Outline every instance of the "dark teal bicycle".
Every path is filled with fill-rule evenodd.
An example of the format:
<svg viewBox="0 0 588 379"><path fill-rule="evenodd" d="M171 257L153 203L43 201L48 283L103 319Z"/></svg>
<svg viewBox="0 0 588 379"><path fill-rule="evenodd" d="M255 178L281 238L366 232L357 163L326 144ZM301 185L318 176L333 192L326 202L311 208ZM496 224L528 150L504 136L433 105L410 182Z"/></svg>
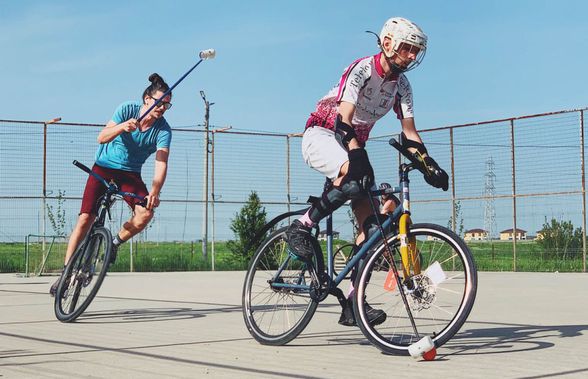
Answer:
<svg viewBox="0 0 588 379"><path fill-rule="evenodd" d="M319 304L330 294L337 296L340 301L344 300L342 292L338 287L354 267L358 265L358 272L355 276L353 306L356 321L364 335L383 352L391 354L415 355L414 351L422 353L442 345L455 335L465 322L473 306L477 288L477 271L471 252L463 240L452 231L442 226L428 223L412 224L410 218L409 173L423 163L417 160L393 139L389 142L412 162L408 164L402 163L399 168L399 187L371 191L372 196L395 193L401 194L401 204L379 227L379 233L374 233L335 275L334 269L332 216L326 217L327 243L326 265L319 245L311 262L307 263L297 258L289 250L285 234L287 227L278 228L262 242L251 261L246 275L242 296L244 321L251 335L262 344L281 345L288 343L301 333L310 321ZM374 326L369 324L366 303L387 313L386 321ZM269 222L261 233L269 230L286 218L306 213L304 209L283 214ZM376 214L377 210L372 204L372 211Z"/></svg>

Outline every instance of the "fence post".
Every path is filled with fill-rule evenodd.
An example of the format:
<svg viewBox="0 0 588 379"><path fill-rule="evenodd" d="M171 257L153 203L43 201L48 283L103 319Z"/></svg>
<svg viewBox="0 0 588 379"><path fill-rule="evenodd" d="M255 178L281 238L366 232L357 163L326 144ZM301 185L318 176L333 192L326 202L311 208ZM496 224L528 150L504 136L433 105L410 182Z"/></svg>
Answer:
<svg viewBox="0 0 588 379"><path fill-rule="evenodd" d="M47 219L46 210L47 206L46 199L46 183L47 159L47 122L43 122L43 167L42 190L42 226L41 235L46 235L46 217ZM44 257L46 249L46 241L44 236L42 239L42 254Z"/></svg>
<svg viewBox="0 0 588 379"><path fill-rule="evenodd" d="M211 267L212 271L215 271L215 152L215 136L216 132L214 129L212 132L211 155L211 210L212 214L211 237Z"/></svg>
<svg viewBox="0 0 588 379"><path fill-rule="evenodd" d="M42 186L42 204L43 212L42 229L41 234L44 236L46 235L46 204L47 190L46 186L47 170L47 137L48 125L61 121L60 116L51 120L43 122L43 163ZM46 239L42 236L42 248L43 256L45 256L46 248Z"/></svg>
<svg viewBox="0 0 588 379"><path fill-rule="evenodd" d="M286 135L286 176L287 174L286 183L287 205L287 211L290 212L291 210L291 197L290 190L291 186L290 179L290 135Z"/></svg>
<svg viewBox="0 0 588 379"><path fill-rule="evenodd" d="M134 272L133 252L133 248L134 238L131 238L129 242L130 255L129 266L130 264L129 268L130 272Z"/></svg>
<svg viewBox="0 0 588 379"><path fill-rule="evenodd" d="M517 272L516 261L516 251L517 229L517 220L516 197L516 176L515 153L515 147L514 124L514 120L510 118L511 136L511 151L512 173L512 187L513 225L513 271Z"/></svg>
<svg viewBox="0 0 588 379"><path fill-rule="evenodd" d="M452 205L452 228L453 232L456 232L456 227L457 221L456 219L457 215L456 209L455 178L454 154L454 152L453 127L449 129L450 135L450 156L451 172L452 200L451 199Z"/></svg>
<svg viewBox="0 0 588 379"><path fill-rule="evenodd" d="M582 268L583 272L586 272L586 198L585 175L585 166L584 135L584 110L580 110L580 117L581 157L581 173L582 195L582 256L583 264Z"/></svg>

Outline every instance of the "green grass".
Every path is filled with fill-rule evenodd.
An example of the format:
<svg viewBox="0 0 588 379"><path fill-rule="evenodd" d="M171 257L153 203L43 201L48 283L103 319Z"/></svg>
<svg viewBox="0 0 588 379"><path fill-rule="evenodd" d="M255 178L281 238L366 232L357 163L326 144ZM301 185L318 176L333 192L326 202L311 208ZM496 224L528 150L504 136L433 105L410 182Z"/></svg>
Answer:
<svg viewBox="0 0 588 379"><path fill-rule="evenodd" d="M157 272L168 271L200 271L212 269L212 245L208 244L208 258L202 257L202 247L200 243L180 242L139 242L134 244L133 263L133 271L153 271ZM540 249L534 241L517 241L517 271L541 272L582 272L582 252L578 251L562 259L551 257ZM473 254L479 271L513 271L513 261L512 242L496 242L472 242L468 243ZM0 243L0 273L25 273L24 243ZM234 256L228 249L225 242L216 242L215 247L215 270L246 270L248 263L244 259ZM46 272L59 272L63 266L65 243L55 243L46 263ZM116 263L110 270L114 271L130 271L130 246L128 243L121 246ZM32 243L30 247L29 272L34 273L39 269L43 258L42 243ZM334 244L336 248L347 242L337 239ZM326 251L325 244L322 243L323 251Z"/></svg>
<svg viewBox="0 0 588 379"><path fill-rule="evenodd" d="M539 272L552 272L556 271L565 272L581 272L583 267L582 262L582 250L575 251L565 257L555 257L544 251L535 241L519 241L516 245L516 271ZM512 241L496 241L492 242L469 242L468 245L473 254L479 271L513 271L513 246Z"/></svg>

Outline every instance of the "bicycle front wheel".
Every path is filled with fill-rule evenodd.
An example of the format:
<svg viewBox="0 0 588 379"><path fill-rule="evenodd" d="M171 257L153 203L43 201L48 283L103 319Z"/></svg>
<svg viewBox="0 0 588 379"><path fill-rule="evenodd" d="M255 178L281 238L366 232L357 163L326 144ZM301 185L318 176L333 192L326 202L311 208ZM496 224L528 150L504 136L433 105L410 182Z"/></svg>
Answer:
<svg viewBox="0 0 588 379"><path fill-rule="evenodd" d="M63 322L71 322L76 320L90 304L96 295L103 281L108 269L112 247L112 237L110 231L102 226L92 230L90 235L86 242L77 250L68 263L61 277L55 297L54 308L56 317Z"/></svg>
<svg viewBox="0 0 588 379"><path fill-rule="evenodd" d="M242 297L244 321L251 335L259 342L266 345L283 345L289 342L302 332L311 319L319 303L310 297L311 278L306 264L292 255L289 251L285 233L287 226L272 233L261 245L255 254L248 269L245 280ZM313 262L319 273L324 271L324 263L318 243Z"/></svg>
<svg viewBox="0 0 588 379"><path fill-rule="evenodd" d="M408 275L404 274L400 254L400 243L397 235L389 235L388 240L400 278L400 287L393 272L391 259L382 243L368 256L356 281L356 295L354 303L354 311L358 318L358 323L365 336L384 353L408 355L408 347L424 336L430 336L436 347L440 347L458 332L466 320L473 306L477 289L477 272L471 252L463 240L450 230L441 226L432 224L413 224L410 229L410 237L414 236L421 266L421 273L412 272ZM366 303L375 308L383 310L387 316L385 321L378 325L370 325ZM414 322L414 327L400 292L403 291Z"/></svg>

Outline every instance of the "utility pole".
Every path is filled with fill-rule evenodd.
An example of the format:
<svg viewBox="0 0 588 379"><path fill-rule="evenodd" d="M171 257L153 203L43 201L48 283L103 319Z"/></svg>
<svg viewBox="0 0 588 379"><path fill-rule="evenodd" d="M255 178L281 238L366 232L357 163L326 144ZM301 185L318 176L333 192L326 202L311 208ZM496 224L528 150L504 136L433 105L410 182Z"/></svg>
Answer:
<svg viewBox="0 0 588 379"><path fill-rule="evenodd" d="M202 230L202 254L205 259L207 256L208 230L208 187L209 145L209 113L210 107L215 103L210 103L206 98L204 91L200 90L200 94L205 104L205 133L204 156L204 169L203 192L202 198L204 203L203 211Z"/></svg>
<svg viewBox="0 0 588 379"><path fill-rule="evenodd" d="M211 190L212 224L212 230L211 253L212 271L215 271L215 227L216 223L215 216L215 203L218 198L215 194L215 156L214 152L215 146L215 134L219 132L224 132L232 128L232 125L227 127L218 129L211 130L212 135L211 150Z"/></svg>

